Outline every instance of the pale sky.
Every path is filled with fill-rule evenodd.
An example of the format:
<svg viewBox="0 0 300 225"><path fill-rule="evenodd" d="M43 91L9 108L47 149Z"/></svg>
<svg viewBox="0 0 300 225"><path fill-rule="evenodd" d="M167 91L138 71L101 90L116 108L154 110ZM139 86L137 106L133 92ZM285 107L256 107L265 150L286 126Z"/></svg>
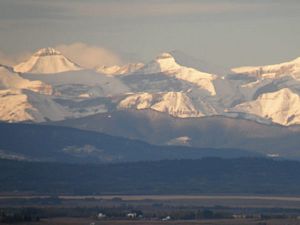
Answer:
<svg viewBox="0 0 300 225"><path fill-rule="evenodd" d="M51 46L71 46L74 53L74 46L80 44L88 48L85 54L99 50L100 59L104 52L110 54L112 62L146 61L150 60L160 53L166 51L179 50L193 57L218 65L229 67L249 65L261 65L286 61L300 56L300 0L0 0L0 57L4 55L15 59L22 55L30 53L39 48Z"/></svg>

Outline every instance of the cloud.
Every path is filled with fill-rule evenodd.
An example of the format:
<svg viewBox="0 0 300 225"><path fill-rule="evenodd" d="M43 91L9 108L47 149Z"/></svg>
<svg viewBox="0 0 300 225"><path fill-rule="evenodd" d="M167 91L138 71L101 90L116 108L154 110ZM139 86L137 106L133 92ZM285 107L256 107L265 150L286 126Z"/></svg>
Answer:
<svg viewBox="0 0 300 225"><path fill-rule="evenodd" d="M88 45L84 43L78 42L77 43L73 43L68 45L59 45L55 48L71 60L86 68L95 68L96 66L100 66L107 65L107 66L119 64L123 64L123 63L120 57L115 53L105 48L94 46Z"/></svg>
<svg viewBox="0 0 300 225"><path fill-rule="evenodd" d="M0 66L1 64L4 65L11 66L15 64L15 61L10 57L5 54L6 53L0 52Z"/></svg>
<svg viewBox="0 0 300 225"><path fill-rule="evenodd" d="M7 54L1 51L0 52L0 64L8 66L13 66L27 59L31 56L31 53L27 52L20 53L12 55L11 54Z"/></svg>

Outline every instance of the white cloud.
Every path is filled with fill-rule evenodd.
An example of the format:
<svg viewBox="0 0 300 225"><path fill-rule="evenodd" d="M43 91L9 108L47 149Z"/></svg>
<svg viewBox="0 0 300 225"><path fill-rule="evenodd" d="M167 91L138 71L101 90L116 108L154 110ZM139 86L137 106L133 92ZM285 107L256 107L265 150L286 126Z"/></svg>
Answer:
<svg viewBox="0 0 300 225"><path fill-rule="evenodd" d="M8 66L13 66L29 58L31 54L32 53L25 52L27 53L20 53L13 55L7 54L1 51L0 52L0 64Z"/></svg>
<svg viewBox="0 0 300 225"><path fill-rule="evenodd" d="M0 53L0 65L2 64L4 65L11 66L15 64L14 60L10 57L8 57L5 53L1 52Z"/></svg>
<svg viewBox="0 0 300 225"><path fill-rule="evenodd" d="M122 61L120 57L115 53L105 48L84 44L86 43L76 42L78 43L74 43L67 45L59 45L56 47L54 47L71 60L82 66L86 68L93 68L97 66L107 65L109 66L111 65L122 64Z"/></svg>

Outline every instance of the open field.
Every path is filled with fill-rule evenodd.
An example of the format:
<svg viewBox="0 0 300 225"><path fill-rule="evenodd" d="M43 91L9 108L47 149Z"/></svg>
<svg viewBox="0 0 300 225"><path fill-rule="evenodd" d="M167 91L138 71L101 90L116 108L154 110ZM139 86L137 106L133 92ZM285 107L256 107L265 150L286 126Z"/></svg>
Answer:
<svg viewBox="0 0 300 225"><path fill-rule="evenodd" d="M233 196L175 195L133 195L89 196L14 196L2 195L0 198L0 212L6 215L18 215L13 218L24 218L24 215L30 216L30 221L18 221L18 224L35 225L85 225L153 225L167 224L170 225L194 225L198 224L205 225L294 225L300 225L300 197L284 196ZM141 216L133 219L129 219L127 214L134 212ZM105 214L106 218L98 218L99 213ZM168 216L172 218L168 221L161 221Z"/></svg>
<svg viewBox="0 0 300 225"><path fill-rule="evenodd" d="M240 219L210 220L194 220L186 221L188 220L168 221L151 221L141 220L137 221L131 220L127 220L99 221L87 218L52 218L50 219L44 219L39 222L25 223L20 223L18 224L35 225L54 225L52 224L59 225L88 225L92 224L97 225L286 225L284 224L293 225L300 225L300 220L294 219L286 219L266 220L244 219Z"/></svg>
<svg viewBox="0 0 300 225"><path fill-rule="evenodd" d="M66 196L62 195L54 197L60 200L60 204L65 205L95 206L116 205L126 203L134 205L144 205L156 203L175 205L184 205L210 207L217 206L255 208L287 208L300 209L300 196L261 196L239 195L107 195L99 196L101 195L77 196ZM22 195L18 196L14 195L8 195L7 192L4 196L0 194L0 205L10 205L10 203L14 204L16 202L22 202L26 205L30 205L30 202L36 202L36 200L46 200L54 196L44 196Z"/></svg>

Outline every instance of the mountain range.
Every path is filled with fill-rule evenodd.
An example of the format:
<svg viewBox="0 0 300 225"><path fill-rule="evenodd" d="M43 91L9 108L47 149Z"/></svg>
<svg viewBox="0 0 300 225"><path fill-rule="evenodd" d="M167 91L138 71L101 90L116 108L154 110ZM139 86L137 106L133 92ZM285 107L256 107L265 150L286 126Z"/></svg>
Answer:
<svg viewBox="0 0 300 225"><path fill-rule="evenodd" d="M0 115L1 120L10 122L31 121L35 122L59 120L82 117L104 112L111 112L124 109L149 109L166 113L174 117L184 118L207 117L216 115L234 118L242 118L268 124L274 123L286 126L300 124L300 116L298 107L300 90L299 80L300 72L300 58L284 63L266 66L233 68L229 73L223 75L206 72L179 64L174 56L169 53L163 53L153 60L145 64L141 63L132 63L128 65L107 67L98 67L93 70L84 68L69 59L53 48L45 48L37 51L28 60L13 67L1 66L0 71L1 103L5 105L9 95L16 102L10 105L19 105L23 102L23 107L19 107L21 112L16 115L7 116L6 112ZM51 105L48 109L56 112L56 116L49 117L47 112L40 110L42 104ZM48 99L46 100L32 100L29 95L39 96L34 99ZM180 62L184 61L181 56ZM178 52L176 57L180 58Z"/></svg>
<svg viewBox="0 0 300 225"><path fill-rule="evenodd" d="M101 132L133 139L140 139L154 144L165 145L186 145L194 147L239 148L250 150L254 150L259 153L292 157L298 156L297 150L300 119L300 58L288 62L272 65L252 67L244 67L234 68L229 71L204 65L203 62L192 59L179 52L162 53L154 59L146 63L137 62L126 65L105 66L88 69L69 59L54 48L45 48L37 51L26 61L12 67L0 64L0 120L4 122L53 124Z"/></svg>

